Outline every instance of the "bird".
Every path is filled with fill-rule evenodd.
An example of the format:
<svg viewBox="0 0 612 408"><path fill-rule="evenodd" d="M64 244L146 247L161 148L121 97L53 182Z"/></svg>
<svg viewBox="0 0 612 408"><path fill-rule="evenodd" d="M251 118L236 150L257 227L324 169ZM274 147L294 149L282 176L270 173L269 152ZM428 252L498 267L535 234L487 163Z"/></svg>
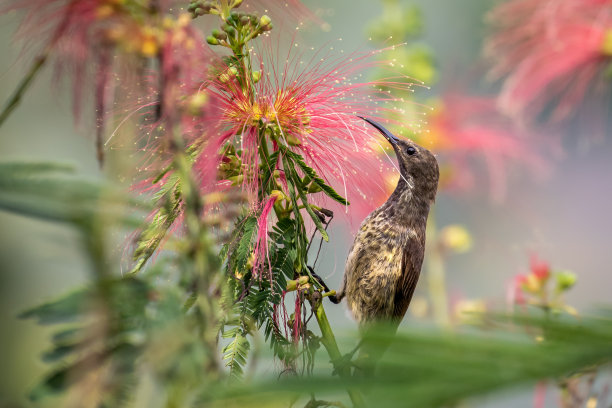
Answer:
<svg viewBox="0 0 612 408"><path fill-rule="evenodd" d="M335 296L328 296L333 303L340 303L344 297L352 314L361 327L371 323L384 322L389 323L395 330L403 318L411 301L420 273L424 257L426 225L431 206L435 200L438 186L439 174L438 162L430 151L410 140L399 139L377 122L368 118L360 117L379 131L391 144L396 154L400 176L396 188L386 202L367 216L360 226L348 255L342 282Z"/></svg>

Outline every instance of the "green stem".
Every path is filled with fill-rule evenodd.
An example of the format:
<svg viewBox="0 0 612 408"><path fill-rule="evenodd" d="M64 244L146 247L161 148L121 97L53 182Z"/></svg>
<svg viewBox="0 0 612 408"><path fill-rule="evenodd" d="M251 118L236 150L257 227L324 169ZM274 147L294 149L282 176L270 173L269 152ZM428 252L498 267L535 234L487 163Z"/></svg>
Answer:
<svg viewBox="0 0 612 408"><path fill-rule="evenodd" d="M321 341L326 349L334 366L340 377L346 380L350 380L351 376L350 367L349 365L339 364L343 357L338 346L333 332L321 302L318 302L315 306L315 314L319 327L321 331L322 339ZM365 402L363 397L359 391L349 388L347 391L354 407L366 407Z"/></svg>
<svg viewBox="0 0 612 408"><path fill-rule="evenodd" d="M45 53L36 58L33 64L27 74L21 81L11 97L0 114L0 126L2 126L6 120L21 101L22 97L30 86L37 74L44 65L49 55Z"/></svg>
<svg viewBox="0 0 612 408"><path fill-rule="evenodd" d="M445 278L445 265L442 253L437 242L437 231L435 219L435 215L432 210L427 227L427 239L430 243L427 260L427 277L430 295L433 306L434 319L439 326L447 328L450 327L450 318L448 310L448 302Z"/></svg>

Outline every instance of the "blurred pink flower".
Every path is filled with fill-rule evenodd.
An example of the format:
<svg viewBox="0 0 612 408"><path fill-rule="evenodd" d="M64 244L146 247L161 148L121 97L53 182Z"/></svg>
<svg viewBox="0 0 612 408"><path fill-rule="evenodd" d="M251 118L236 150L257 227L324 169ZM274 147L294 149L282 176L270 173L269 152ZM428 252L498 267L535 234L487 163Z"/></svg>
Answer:
<svg viewBox="0 0 612 408"><path fill-rule="evenodd" d="M274 24L280 24L295 23L299 24L311 22L318 24L322 23L321 19L299 0L247 0L242 3L240 9L250 13L255 13L259 15L266 14L270 16Z"/></svg>
<svg viewBox="0 0 612 408"><path fill-rule="evenodd" d="M504 80L498 102L502 111L525 121L531 121L543 115L550 115L550 120L557 121L568 118L584 100L591 90L603 91L606 81L604 72L611 61L612 51L612 8L607 0L512 0L502 4L492 11L490 20L494 31L486 43L486 51L492 63L491 74Z"/></svg>
<svg viewBox="0 0 612 408"><path fill-rule="evenodd" d="M494 99L489 97L454 94L447 94L434 110L428 119L428 132L424 133L423 144L442 156L441 179L441 188L451 190L464 190L477 184L477 174L484 172L488 176L491 196L494 200L503 200L506 194L507 174L511 167L524 167L536 175L545 173L547 166L546 161L539 152L538 146L510 121L496 110Z"/></svg>
<svg viewBox="0 0 612 408"><path fill-rule="evenodd" d="M513 279L508 288L507 295L507 302L509 306L520 305L526 305L527 301L523 288L527 281L527 275L516 275Z"/></svg>
<svg viewBox="0 0 612 408"><path fill-rule="evenodd" d="M159 75L155 74L156 80L156 95L161 101L150 102L161 112L177 99L176 89L193 86L210 60L212 55L202 36L191 24L191 18L186 14L172 15L170 9L173 1L97 0L5 0L0 12L18 11L24 14L16 37L23 40L28 48L38 53L39 60L53 59L57 74L65 74L72 82L74 112L77 119L80 115L83 97L92 95L95 108L99 153L101 153L102 135L116 84L121 83L125 95L133 95L135 100L144 96L140 79L134 72L142 73L142 59L154 59L158 61ZM86 85L93 83L91 89Z"/></svg>
<svg viewBox="0 0 612 408"><path fill-rule="evenodd" d="M541 281L545 281L549 278L551 274L550 265L546 262L539 260L536 255L532 255L530 261L530 268L531 274L533 274L537 279Z"/></svg>

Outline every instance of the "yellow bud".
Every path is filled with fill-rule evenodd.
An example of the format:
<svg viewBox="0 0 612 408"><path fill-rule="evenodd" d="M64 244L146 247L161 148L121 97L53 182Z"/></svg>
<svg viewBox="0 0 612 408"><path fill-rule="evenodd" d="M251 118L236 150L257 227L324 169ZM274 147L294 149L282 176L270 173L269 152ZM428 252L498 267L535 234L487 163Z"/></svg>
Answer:
<svg viewBox="0 0 612 408"><path fill-rule="evenodd" d="M287 280L286 291L288 292L297 290L298 281L296 280L289 280L288 282Z"/></svg>
<svg viewBox="0 0 612 408"><path fill-rule="evenodd" d="M195 116L201 113L202 108L208 101L208 95L203 92L199 92L189 98L188 108L190 113Z"/></svg>
<svg viewBox="0 0 612 408"><path fill-rule="evenodd" d="M264 15L260 18L260 25L262 26L266 26L270 24L271 20L270 16Z"/></svg>
<svg viewBox="0 0 612 408"><path fill-rule="evenodd" d="M143 56L148 57L154 57L157 55L158 51L158 45L156 41L152 38L147 38L142 42L140 51Z"/></svg>
<svg viewBox="0 0 612 408"><path fill-rule="evenodd" d="M541 280L536 276L532 274L531 274L526 277L525 283L524 281L523 285L524 289L529 292L532 293L538 293L542 288Z"/></svg>
<svg viewBox="0 0 612 408"><path fill-rule="evenodd" d="M276 197L276 202L286 199L286 197L282 191L278 190L272 190L270 194L270 197Z"/></svg>
<svg viewBox="0 0 612 408"><path fill-rule="evenodd" d="M466 228L460 225L449 225L442 229L440 233L440 243L446 248L456 253L463 253L468 251L472 248L473 242L470 234Z"/></svg>
<svg viewBox="0 0 612 408"><path fill-rule="evenodd" d="M255 263L255 254L253 251L250 256L246 264L246 268L248 269L252 269Z"/></svg>

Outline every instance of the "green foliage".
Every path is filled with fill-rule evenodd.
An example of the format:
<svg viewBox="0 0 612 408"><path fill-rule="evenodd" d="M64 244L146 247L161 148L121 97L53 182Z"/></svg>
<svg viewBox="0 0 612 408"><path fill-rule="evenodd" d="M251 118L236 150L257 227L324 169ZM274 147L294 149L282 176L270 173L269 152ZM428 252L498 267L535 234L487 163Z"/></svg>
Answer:
<svg viewBox="0 0 612 408"><path fill-rule="evenodd" d="M223 354L223 360L226 361L226 367L229 367L229 374L231 378L240 379L243 373L243 368L247 362L247 358L250 347L250 344L247 338L248 331L243 327L239 326L227 331L223 333L223 338L232 338L233 340L222 350Z"/></svg>
<svg viewBox="0 0 612 408"><path fill-rule="evenodd" d="M283 154L287 155L304 173L312 183L316 184L326 195L339 203L343 205L348 205L350 204L345 198L341 196L318 175L315 170L308 166L305 162L302 156L289 150L284 150Z"/></svg>
<svg viewBox="0 0 612 408"><path fill-rule="evenodd" d="M0 210L43 219L51 221L74 223L81 223L97 217L103 217L120 218L125 225L137 225L138 221L134 218L125 215L127 209L137 205L142 208L147 209L146 204L138 201L102 182L86 180L75 176L72 167L63 163L40 162L25 163L21 162L5 162L0 164Z"/></svg>
<svg viewBox="0 0 612 408"><path fill-rule="evenodd" d="M436 80L436 70L434 56L428 47L418 42L423 30L423 17L419 7L415 5L406 5L398 0L382 0L382 15L370 23L367 30L368 36L374 41L382 46L387 46L391 40L392 44L404 44L387 49L380 58L384 61L393 61L394 70L404 76L408 81L417 80L430 85ZM387 73L380 72L376 76L384 78L388 77ZM397 97L397 90L393 90Z"/></svg>
<svg viewBox="0 0 612 408"><path fill-rule="evenodd" d="M53 336L51 349L44 354L43 358L50 363L61 363L59 367L54 369L31 393L32 400L38 400L53 394L59 394L76 385L80 380L76 373L85 374L98 371L113 360L115 364L121 364L124 370L115 373L117 385L130 379L122 378L126 369L133 374L135 361L142 349L141 339L146 306L151 288L146 282L132 278L100 281L97 287L90 287L72 293L24 312L21 318L35 318L41 324L62 324L71 323L70 327L61 329ZM112 401L114 393L110 391L105 397Z"/></svg>
<svg viewBox="0 0 612 408"><path fill-rule="evenodd" d="M268 406L312 392L331 400L342 399L343 390L349 387L363 390L369 405L379 407L402 407L406 406L423 408L455 405L462 400L505 388L528 385L543 379L556 379L575 373L593 370L612 363L612 314L607 311L604 315L574 320L551 321L545 318L531 318L513 319L525 327L525 331L518 330L517 326L506 326L512 319L501 317L490 317L489 322L498 325L493 332L467 333L452 333L429 330L412 330L389 337L388 330L373 331L371 341L384 347L391 345L376 367L376 374L371 377L356 376L346 379L316 373L312 376L296 378L267 378L247 386L226 388L217 396L217 403L243 402L248 406ZM546 332L545 341L537 342L526 332ZM356 337L350 336L349 340L354 341Z"/></svg>

